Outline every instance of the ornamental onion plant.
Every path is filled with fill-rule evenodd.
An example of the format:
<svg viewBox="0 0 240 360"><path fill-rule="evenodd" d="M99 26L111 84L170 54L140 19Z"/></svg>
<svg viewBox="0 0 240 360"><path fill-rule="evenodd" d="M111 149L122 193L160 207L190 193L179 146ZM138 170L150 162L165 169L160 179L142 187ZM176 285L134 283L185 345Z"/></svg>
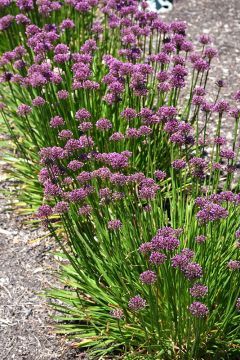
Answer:
<svg viewBox="0 0 240 360"><path fill-rule="evenodd" d="M186 35L186 23L176 21L171 24L163 22L156 13L147 11L145 1L140 9L137 1L124 2L120 5L114 2L101 1L99 5L94 1L75 3L68 2L63 8L49 11L46 3L42 8L40 2L34 7L31 2L23 4L19 1L15 4L3 2L2 7L6 13L17 7L29 15L30 20L18 22L17 14L9 24L3 16L1 20L1 35L16 40L11 49L2 54L0 64L2 68L1 79L1 114L18 149L20 168L33 184L31 193L41 193L36 183L36 175L39 170L39 160L38 153L41 147L63 145L63 137L89 132L95 133L95 129L79 110L84 109L90 113L92 123L105 119L111 122L107 125L111 138L112 148L118 151L124 149L123 138L127 138L134 153L134 159L139 162L146 158L146 151L151 151L147 167L158 161L157 166L167 169L170 163L170 155L165 132L172 134L170 141L180 145L185 143L190 149L193 145L192 126L196 127L200 138L205 147L206 135L214 117L219 114L218 129L221 125L222 114L229 110L229 104L219 99L223 81L217 82L215 100L210 104L207 100L206 92L211 63L218 53L210 44L210 38L205 35L199 36L200 43L196 51ZM174 122L166 125L166 131L162 131L164 124L165 111L170 111L173 121L177 111L181 121L188 123L186 129L174 129ZM236 119L234 138L235 148L239 119L238 109L230 108L229 114ZM159 129L151 140L152 146L147 147L144 138L150 136L155 129ZM106 147L105 139L97 129L99 146ZM19 35L15 37L10 34L13 25L20 28L14 32ZM136 157L135 152L141 145L141 156ZM174 109L164 110L163 106L174 107ZM29 200L29 191L23 192ZM71 133L65 133L65 125ZM77 125L75 119L84 123ZM36 22L36 18L41 18L41 23ZM22 172L17 171L17 177ZM31 17L32 13L39 14ZM65 6L71 9L66 11Z"/></svg>
<svg viewBox="0 0 240 360"><path fill-rule="evenodd" d="M187 28L185 22L175 21L169 24L162 21L157 13L147 11L147 2L105 0L98 2L90 1L69 1L60 8L50 11L47 18L39 16L44 8L39 2L26 12L29 16L11 49L4 52L1 58L2 116L16 145L21 161L27 172L21 171L22 179L30 177L34 196L43 190L43 201L36 215L48 229L62 249L61 269L59 276L65 289L50 289L47 293L53 307L61 313L57 318L59 332L66 334L82 347L87 348L91 359L119 357L127 359L205 359L236 358L239 354L239 324L240 296L239 292L240 204L238 167L239 157L239 91L228 101L221 97L225 82L219 80L213 85L207 81L217 53L208 35L201 35L196 48L186 35ZM234 123L231 141L224 137L222 126L228 120ZM8 37L11 27L19 25L1 18L2 36ZM21 6L18 1L3 9L15 8ZM207 100L209 92L214 93L214 101Z"/></svg>

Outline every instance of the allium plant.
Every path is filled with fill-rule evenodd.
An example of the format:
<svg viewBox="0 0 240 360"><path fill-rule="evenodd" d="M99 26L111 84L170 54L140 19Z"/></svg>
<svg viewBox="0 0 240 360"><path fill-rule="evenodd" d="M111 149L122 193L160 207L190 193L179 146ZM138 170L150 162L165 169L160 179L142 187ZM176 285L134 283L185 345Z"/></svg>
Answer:
<svg viewBox="0 0 240 360"><path fill-rule="evenodd" d="M188 159L192 154L192 150L196 150L196 156L204 152L207 146L214 146L219 149L216 153L216 161L226 158L229 166L228 170L233 172L237 156L236 136L239 122L239 111L237 107L230 107L226 101L218 101L222 87L221 80L216 84L216 99L211 105L207 100L207 84L213 59L216 55L216 50L210 46L210 41L201 36L199 46L196 51L186 35L186 24L182 22L164 23L156 13L147 11L145 4L140 9L138 1L124 1L120 4L114 1L95 1L67 2L61 6L56 2L2 2L1 7L5 15L1 20L1 35L9 41L1 41L12 46L0 56L0 64L2 71L0 75L2 100L1 112L21 156L25 160L26 172L30 177L39 170L37 152L43 147L63 145L66 138L70 139L84 133L98 136L98 146L101 151L123 151L126 147L133 152L134 166L141 168L145 167L151 175L153 171L153 163L157 170L169 172L170 162L174 161L175 168L184 167L185 161L182 150L185 148ZM219 118L215 135L218 139L222 118L227 114L235 119L234 141L231 149L220 149L222 142L216 138L214 144L207 144L207 134L213 118ZM193 164L200 177L205 170L204 164ZM197 130L197 140L193 136L193 127ZM228 188L233 175L228 175ZM18 10L25 14L16 15ZM169 142L174 145L170 151ZM13 18L7 21L5 16ZM28 16L28 21L21 18ZM147 157L149 162L143 164ZM106 146L106 135L109 140ZM13 32L20 35L13 36Z"/></svg>
<svg viewBox="0 0 240 360"><path fill-rule="evenodd" d="M38 2L31 8L31 2L1 5L5 12L11 6L29 14L29 21L21 17L0 19L3 36L9 37L12 25L21 27L21 34L10 50L3 53L0 62L3 69L1 76L2 97L6 104L0 106L5 122L31 176L41 167L38 177L43 189L44 197L36 215L46 225L61 247L67 264L62 267L61 278L66 286L64 290L53 289L48 292L53 307L61 312L59 330L78 341L80 346L88 348L92 357L126 353L166 359L197 359L237 355L239 343L239 265L240 201L238 175L239 148L238 139L240 109L232 104L240 102L238 91L229 102L220 98L224 83L220 80L216 82L214 102L208 102L209 76L217 51L211 45L211 39L205 35L200 36L196 50L186 34L186 24L182 22L164 23L155 12L148 12L145 2L131 1L90 1L68 2L61 7ZM222 124L227 118L234 122L233 138L228 143L223 136Z"/></svg>

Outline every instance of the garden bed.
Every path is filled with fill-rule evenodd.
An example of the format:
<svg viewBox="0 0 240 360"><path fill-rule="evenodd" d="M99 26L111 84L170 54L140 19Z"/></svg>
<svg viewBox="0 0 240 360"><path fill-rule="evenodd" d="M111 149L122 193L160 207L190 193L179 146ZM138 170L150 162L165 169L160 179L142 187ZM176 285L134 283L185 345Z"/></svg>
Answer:
<svg viewBox="0 0 240 360"><path fill-rule="evenodd" d="M0 269L1 273L0 284L1 291L0 300L0 324L1 328L0 339L0 344L3 360L18 359L30 360L35 359L40 360L63 359L81 359L85 356L79 351L68 349L64 338L57 337L52 332L52 324L49 320L50 311L44 298L40 297L38 293L51 286L54 282L50 273L54 270L51 250L55 249L55 243L48 238L36 240L44 234L44 230L33 229L22 223L26 218L13 213L10 209L10 202L9 197L2 195L0 199L1 203L0 212ZM240 88L240 51L237 46L240 35L240 3L236 0L221 1L211 0L196 1L198 0L178 0L172 12L162 17L169 20L177 18L188 22L189 32L193 39L196 39L200 32L205 32L212 36L219 51L220 60L215 60L216 65L211 73L210 81L212 85L216 80L227 79L224 94L227 98ZM13 190L13 199L16 185L1 177L1 190ZM231 138L233 123L224 121L223 130L227 138Z"/></svg>

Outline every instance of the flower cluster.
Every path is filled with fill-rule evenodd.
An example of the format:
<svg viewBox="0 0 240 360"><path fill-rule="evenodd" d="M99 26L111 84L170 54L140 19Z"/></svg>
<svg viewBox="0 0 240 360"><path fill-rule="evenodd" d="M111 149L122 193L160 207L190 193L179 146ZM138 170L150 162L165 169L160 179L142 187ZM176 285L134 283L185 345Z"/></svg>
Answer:
<svg viewBox="0 0 240 360"><path fill-rule="evenodd" d="M3 52L0 58L0 84L6 91L6 104L0 103L0 111L16 144L19 156L24 157L24 165L33 178L38 169L38 155L41 167L38 177L42 187L43 201L36 214L49 228L58 241L62 241L70 266L64 266L63 273L68 286L60 300L66 299L67 314L80 314L81 321L74 327L81 336L90 341L83 324L88 323L92 346L99 352L107 352L108 330L110 323L113 336L111 350L121 340L119 347L133 348L140 342L146 356L145 347L156 349L161 344L168 357L189 353L194 358L198 358L203 349L192 342L199 338L194 332L201 318L203 338L214 336L209 342L219 344L219 318L231 331L232 340L237 333L235 317L240 309L239 291L236 279L240 268L239 253L240 246L238 176L238 139L240 90L234 94L232 101L219 97L226 82L218 79L210 98L208 88L209 75L218 51L211 45L212 39L206 34L200 36L197 47L188 39L186 23L181 21L164 22L157 13L148 10L148 2L135 0L68 0L64 2L45 0L0 0L1 17L0 26ZM232 144L223 137L221 124L227 117L234 121ZM70 283L76 284L77 296L67 296ZM217 125L213 135L209 137L214 121ZM95 346L95 332L102 334ZM37 187L33 199L42 191ZM204 321L210 312L211 322ZM201 300L206 299L207 307Z"/></svg>

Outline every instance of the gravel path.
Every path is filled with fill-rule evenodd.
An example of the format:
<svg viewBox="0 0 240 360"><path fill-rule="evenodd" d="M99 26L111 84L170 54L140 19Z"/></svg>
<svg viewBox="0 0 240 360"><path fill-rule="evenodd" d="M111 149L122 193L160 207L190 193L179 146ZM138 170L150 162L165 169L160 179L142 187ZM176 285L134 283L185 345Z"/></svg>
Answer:
<svg viewBox="0 0 240 360"><path fill-rule="evenodd" d="M46 301L37 295L45 288L51 286L51 266L54 262L49 252L54 246L48 238L40 241L35 240L44 233L40 230L32 229L23 224L23 218L12 213L9 209L9 197L4 196L3 190L9 187L14 190L15 184L6 182L4 178L0 176L0 220L0 351L2 360L48 360L59 359L63 360L80 358L83 356L74 350L66 349L64 339L56 337L51 331L51 323L49 319L50 310L47 308ZM239 46L240 32L240 0L178 0L172 12L163 16L166 19L172 20L177 18L188 22L190 34L195 41L200 33L209 33L215 40L215 44L219 50L219 60L217 61L211 76L215 79L224 78L227 82L224 93L229 96L236 90L240 88L240 50ZM226 130L231 133L232 129L232 123L226 124Z"/></svg>
<svg viewBox="0 0 240 360"><path fill-rule="evenodd" d="M176 19L186 21L188 25L188 34L192 39L193 41L197 41L198 36L203 33L208 34L212 37L214 45L217 47L219 54L219 58L214 63L211 70L211 77L213 80L222 79L226 81L226 86L223 92L227 97L231 96L236 90L240 89L240 46L239 42L240 36L240 0L176 0L173 12L162 15L164 19L171 21Z"/></svg>
<svg viewBox="0 0 240 360"><path fill-rule="evenodd" d="M80 359L82 354L66 347L66 343L62 337L58 337L52 332L51 323L49 316L51 312L46 303L46 300L38 295L45 289L53 285L53 280L50 274L52 270L51 264L56 264L50 251L54 248L54 244L48 238L40 239L45 233L41 230L37 230L23 224L28 218L16 215L10 209L10 199L2 194L0 198L0 315L0 360L7 360L13 359L20 360L46 360L61 359L65 360L76 359ZM0 181L0 192L4 194L4 190L14 190L16 184L3 181Z"/></svg>

